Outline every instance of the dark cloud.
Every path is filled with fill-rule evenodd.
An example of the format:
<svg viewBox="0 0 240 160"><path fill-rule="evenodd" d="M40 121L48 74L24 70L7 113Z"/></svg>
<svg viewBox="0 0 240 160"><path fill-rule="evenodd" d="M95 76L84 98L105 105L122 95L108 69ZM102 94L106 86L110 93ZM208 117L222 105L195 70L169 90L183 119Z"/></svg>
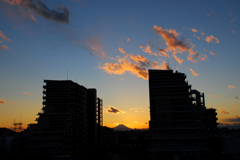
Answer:
<svg viewBox="0 0 240 160"><path fill-rule="evenodd" d="M240 122L240 117L237 117L233 118L229 118L224 121L228 122Z"/></svg>
<svg viewBox="0 0 240 160"><path fill-rule="evenodd" d="M126 113L124 111L120 111L120 110L111 106L108 107L110 108L106 111L109 113Z"/></svg>
<svg viewBox="0 0 240 160"><path fill-rule="evenodd" d="M22 6L26 8L30 9L35 13L40 16L41 16L49 20L53 20L57 22L69 24L69 16L70 14L67 7L65 6L59 6L55 7L56 9L57 10L52 10L48 8L45 4L45 3L40 0L20 0L12 1L6 0L4 1L12 5L17 5Z"/></svg>
<svg viewBox="0 0 240 160"><path fill-rule="evenodd" d="M238 98L237 96L234 98L240 100L240 98Z"/></svg>
<svg viewBox="0 0 240 160"><path fill-rule="evenodd" d="M1 98L0 100L0 104L9 104L7 102L1 101Z"/></svg>
<svg viewBox="0 0 240 160"><path fill-rule="evenodd" d="M221 127L226 127L232 129L240 129L240 123L218 123L218 127L223 128Z"/></svg>

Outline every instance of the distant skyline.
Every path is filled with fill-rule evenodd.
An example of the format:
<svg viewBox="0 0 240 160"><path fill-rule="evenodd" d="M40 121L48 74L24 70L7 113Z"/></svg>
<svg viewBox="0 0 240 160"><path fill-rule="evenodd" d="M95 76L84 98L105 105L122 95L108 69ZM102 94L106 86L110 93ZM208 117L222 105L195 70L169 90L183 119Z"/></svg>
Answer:
<svg viewBox="0 0 240 160"><path fill-rule="evenodd" d="M188 83L192 85L192 88L205 93L205 104L207 108L216 108L219 126L240 126L240 79L239 70L240 50L239 45L240 29L240 4L239 0L225 1L179 1L175 0L169 1L147 1L143 0L137 1L103 1L71 0L67 1L47 0L40 1L36 0L27 1L23 0L0 0L0 15L1 19L0 34L0 118L0 127L13 127L13 120L20 121L20 114L24 129L31 123L36 123L37 113L42 110L43 80L71 80L88 88L96 88L98 97L102 98L104 107L103 126L114 127L121 123L130 128L148 128L150 119L149 104L148 69L170 69L186 74Z"/></svg>

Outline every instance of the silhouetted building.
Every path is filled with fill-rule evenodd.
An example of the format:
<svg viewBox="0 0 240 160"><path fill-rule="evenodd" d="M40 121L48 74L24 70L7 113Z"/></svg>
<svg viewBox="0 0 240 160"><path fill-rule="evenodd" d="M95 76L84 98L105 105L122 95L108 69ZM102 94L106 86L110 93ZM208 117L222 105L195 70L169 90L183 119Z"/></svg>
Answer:
<svg viewBox="0 0 240 160"><path fill-rule="evenodd" d="M104 146L109 145L118 145L118 131L114 131L114 129L104 126L102 127L103 133L103 143L102 143Z"/></svg>
<svg viewBox="0 0 240 160"><path fill-rule="evenodd" d="M70 80L44 80L45 84L43 92L43 105L42 112L38 112L39 118L35 119L38 123L34 130L33 130L29 141L27 154L30 156L35 156L39 155L47 157L75 157L82 156L86 149L96 147L98 140L96 139L100 137L96 134L100 132L100 126L102 126L102 100L97 97L97 93L96 89L88 89Z"/></svg>
<svg viewBox="0 0 240 160"><path fill-rule="evenodd" d="M199 92L196 90L192 90L190 85L185 81L186 77L185 73L180 73L176 71L175 73L171 70L149 70L149 86L150 108L150 119L149 124L150 134L152 145L151 151L155 154L159 153L170 154L176 159L185 154L185 158L192 154L195 157L199 157L198 151L205 150L207 149L206 138L205 109L204 94Z"/></svg>
<svg viewBox="0 0 240 160"><path fill-rule="evenodd" d="M209 135L213 135L217 134L217 124L218 126L217 120L218 118L216 117L217 113L216 114L216 109L210 108L208 109L206 109L206 120L207 134Z"/></svg>

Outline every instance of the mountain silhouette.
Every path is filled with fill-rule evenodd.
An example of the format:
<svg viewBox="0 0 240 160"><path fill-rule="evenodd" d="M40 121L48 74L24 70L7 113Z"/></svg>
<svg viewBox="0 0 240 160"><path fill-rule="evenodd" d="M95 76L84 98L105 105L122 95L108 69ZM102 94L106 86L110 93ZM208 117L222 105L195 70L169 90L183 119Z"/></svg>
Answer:
<svg viewBox="0 0 240 160"><path fill-rule="evenodd" d="M129 128L122 124L120 124L112 129L114 129L114 131L118 131L116 130L121 131L128 131L133 129Z"/></svg>

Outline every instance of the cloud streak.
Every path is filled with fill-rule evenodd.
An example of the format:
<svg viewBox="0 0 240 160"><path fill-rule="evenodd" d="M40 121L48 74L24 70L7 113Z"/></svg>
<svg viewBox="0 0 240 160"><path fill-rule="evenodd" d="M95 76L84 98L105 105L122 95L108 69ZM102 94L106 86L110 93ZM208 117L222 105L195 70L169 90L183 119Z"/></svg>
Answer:
<svg viewBox="0 0 240 160"><path fill-rule="evenodd" d="M208 95L208 97L214 97L215 98L220 96L218 95Z"/></svg>
<svg viewBox="0 0 240 160"><path fill-rule="evenodd" d="M7 104L9 103L2 101L0 98L0 104Z"/></svg>
<svg viewBox="0 0 240 160"><path fill-rule="evenodd" d="M19 7L23 7L31 10L36 14L39 16L43 17L48 20L52 20L56 22L69 24L69 16L70 14L67 7L65 6L57 6L55 10L54 9L52 10L47 7L45 3L40 0L11 0L13 1L7 0L3 0L7 3L11 5L18 5ZM30 15L31 17L31 14Z"/></svg>
<svg viewBox="0 0 240 160"><path fill-rule="evenodd" d="M230 21L230 23L234 22L236 20L236 16L234 19Z"/></svg>
<svg viewBox="0 0 240 160"><path fill-rule="evenodd" d="M109 110L108 108L107 113L125 113L125 111L121 111L118 109L111 106L109 106Z"/></svg>
<svg viewBox="0 0 240 160"><path fill-rule="evenodd" d="M228 88L235 88L235 86L231 85L229 85Z"/></svg>
<svg viewBox="0 0 240 160"><path fill-rule="evenodd" d="M9 42L11 42L11 40L0 31L0 38L4 39L0 41L0 44L4 41ZM1 50L5 50L9 49L7 45L0 45L0 51Z"/></svg>
<svg viewBox="0 0 240 160"><path fill-rule="evenodd" d="M196 73L190 68L190 70L194 77L199 75Z"/></svg>
<svg viewBox="0 0 240 160"><path fill-rule="evenodd" d="M191 28L191 31L195 33L199 31L198 30Z"/></svg>
<svg viewBox="0 0 240 160"><path fill-rule="evenodd" d="M22 92L23 94L27 94L33 96L33 94L31 93L26 92Z"/></svg>
<svg viewBox="0 0 240 160"><path fill-rule="evenodd" d="M12 41L0 31L0 36L4 41L8 42ZM2 41L1 40L1 42L2 42Z"/></svg>
<svg viewBox="0 0 240 160"><path fill-rule="evenodd" d="M217 56L217 54L216 54L211 51L210 50L210 54L214 56Z"/></svg>
<svg viewBox="0 0 240 160"><path fill-rule="evenodd" d="M135 112L145 112L141 110L145 109L143 108L139 107L141 108L131 108L129 109Z"/></svg>

